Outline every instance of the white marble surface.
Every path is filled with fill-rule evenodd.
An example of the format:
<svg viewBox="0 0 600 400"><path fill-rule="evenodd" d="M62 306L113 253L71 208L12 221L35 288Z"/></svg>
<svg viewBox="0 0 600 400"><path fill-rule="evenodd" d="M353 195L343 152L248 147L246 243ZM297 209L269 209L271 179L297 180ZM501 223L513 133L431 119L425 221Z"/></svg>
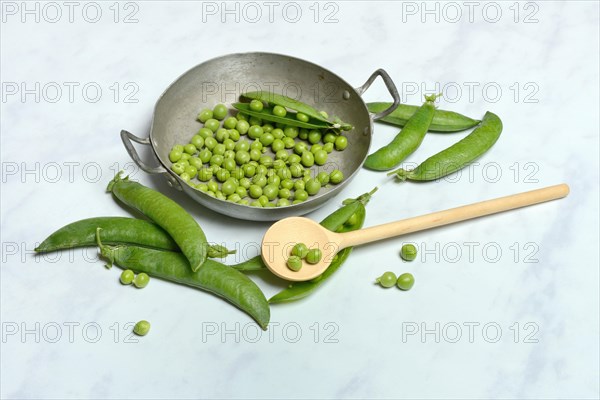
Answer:
<svg viewBox="0 0 600 400"><path fill-rule="evenodd" d="M317 23L310 3L297 3L303 13L298 23L287 22L282 14L285 3L278 3L270 23L267 5L259 2L263 19L252 24L253 11L239 3L240 22L231 14L223 24L219 2L156 1L121 3L116 24L113 2L97 3L103 14L97 24L85 21L94 18L94 4L76 3L70 23L68 5L56 2L63 16L55 23L56 7L30 1L28 8L39 7L39 16L24 13L21 2L2 2L1 61L2 80L1 129L2 146L1 398L599 398L598 120L598 2L476 3L471 16L464 2L426 4L435 14L424 14L422 2L320 2ZM123 128L144 136L156 97L183 71L214 56L242 51L269 51L294 55L323 65L357 86L376 68L386 68L410 104L419 103L423 89L435 90L438 81L447 96L438 106L478 117L489 109L503 117L505 129L495 148L467 173L430 184L392 183L381 174L363 170L341 197L356 196L379 184L380 190L368 206L368 225L562 182L570 184L573 193L562 201L405 237L419 246L421 257L411 264L401 262L397 254L403 239L388 241L357 249L337 276L304 302L272 307L272 327L256 341L256 326L241 312L211 295L156 280L141 292L117 283L119 269L105 270L93 249L38 258L31 254L36 242L67 222L99 215L130 215L103 191L117 168L129 168L139 180L166 193L194 214L210 237L232 246L259 240L267 225L233 220L200 209L191 199L133 168L117 133ZM370 283L387 269L416 275L413 291L381 290ZM430 135L408 162L418 162L465 135ZM130 344L128 323L147 318L154 324L150 335ZM256 275L257 282L269 297L280 289L282 284ZM374 146L380 147L396 132L392 128L377 126ZM365 95L368 101L388 98L380 82ZM309 216L318 220L338 207L331 203ZM39 101L33 93L21 98L22 84L33 91L39 81ZM99 101L92 103L93 85L103 89ZM62 88L62 96L54 103L53 81ZM325 15L333 12L337 22L324 23ZM135 23L122 23L125 16L134 12ZM69 100L68 81L78 84ZM123 99L137 87L131 104ZM87 100L81 87L91 83Z"/></svg>

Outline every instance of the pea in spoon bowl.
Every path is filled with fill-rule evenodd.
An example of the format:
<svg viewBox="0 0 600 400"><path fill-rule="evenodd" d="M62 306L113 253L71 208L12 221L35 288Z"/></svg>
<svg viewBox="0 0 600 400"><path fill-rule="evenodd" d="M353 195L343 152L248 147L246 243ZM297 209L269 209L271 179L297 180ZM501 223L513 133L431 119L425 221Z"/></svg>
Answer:
<svg viewBox="0 0 600 400"><path fill-rule="evenodd" d="M355 246L466 220L562 198L569 194L569 185L561 184L544 188L489 200L407 219L344 233L338 233L330 231L310 219L302 217L291 217L280 220L271 226L264 235L261 246L261 252L264 263L273 273L281 278L291 281L304 281L312 279L320 275L328 268L337 252L348 247ZM298 243L304 243L310 248L317 248L321 250L322 256L321 260L315 264L309 264L304 259L302 268L297 271L290 270L286 264L293 246Z"/></svg>

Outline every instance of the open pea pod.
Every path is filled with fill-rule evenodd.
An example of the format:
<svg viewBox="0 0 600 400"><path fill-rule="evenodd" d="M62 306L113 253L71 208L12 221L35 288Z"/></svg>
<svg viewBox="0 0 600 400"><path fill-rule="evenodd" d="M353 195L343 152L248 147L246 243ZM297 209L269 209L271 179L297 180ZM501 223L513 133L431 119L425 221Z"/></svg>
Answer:
<svg viewBox="0 0 600 400"><path fill-rule="evenodd" d="M232 106L239 111L245 114L259 118L268 121L283 124L300 128L323 130L321 129L330 129L333 127L329 124L320 121L315 121L316 123L305 122L290 118L273 115L270 109L264 109L261 111L255 111L249 108L249 103L233 103Z"/></svg>
<svg viewBox="0 0 600 400"><path fill-rule="evenodd" d="M331 121L314 108L311 106L298 100L292 99L292 98L267 91L256 91L243 93L241 96L251 99L254 99L266 102L270 104L277 105L302 113L314 120L324 122L334 129L340 129L344 131L348 131L352 129L352 125L344 123L341 121Z"/></svg>

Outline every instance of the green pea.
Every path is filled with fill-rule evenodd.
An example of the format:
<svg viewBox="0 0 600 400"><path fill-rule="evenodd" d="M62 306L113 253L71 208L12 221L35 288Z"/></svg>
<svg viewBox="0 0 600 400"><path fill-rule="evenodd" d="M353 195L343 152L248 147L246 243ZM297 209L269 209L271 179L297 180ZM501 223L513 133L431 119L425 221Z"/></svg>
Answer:
<svg viewBox="0 0 600 400"><path fill-rule="evenodd" d="M226 196L221 192L223 191L217 191L215 195L216 198L220 200L226 200Z"/></svg>
<svg viewBox="0 0 600 400"><path fill-rule="evenodd" d="M252 139L257 139L261 138L264 134L262 127L258 125L251 125L248 131L248 136Z"/></svg>
<svg viewBox="0 0 600 400"><path fill-rule="evenodd" d="M300 164L301 162L301 156L297 154L290 154L288 157L287 161L289 165L296 163L296 164Z"/></svg>
<svg viewBox="0 0 600 400"><path fill-rule="evenodd" d="M149 331L151 326L149 322L145 320L140 320L142 321L137 322L134 327L133 330L134 334L135 334L139 336L145 336Z"/></svg>
<svg viewBox="0 0 600 400"><path fill-rule="evenodd" d="M267 182L267 180L266 176L262 175L255 175L252 179L252 183L255 185L257 185L262 188L266 186Z"/></svg>
<svg viewBox="0 0 600 400"><path fill-rule="evenodd" d="M334 147L334 144L332 143L325 143L322 149L328 153L329 154L333 151Z"/></svg>
<svg viewBox="0 0 600 400"><path fill-rule="evenodd" d="M239 181L239 186L240 186L248 190L251 185L252 184L250 179L246 177L245 178L241 178Z"/></svg>
<svg viewBox="0 0 600 400"><path fill-rule="evenodd" d="M224 195L228 196L234 193L235 193L237 186L235 183L230 180L227 180L222 184L221 189Z"/></svg>
<svg viewBox="0 0 600 400"><path fill-rule="evenodd" d="M131 270L127 269L122 272L120 276L120 282L125 285L133 284L132 283L133 281L135 276L134 272Z"/></svg>
<svg viewBox="0 0 600 400"><path fill-rule="evenodd" d="M344 177L342 171L336 169L332 171L329 177L330 182L333 184L338 184L343 181Z"/></svg>
<svg viewBox="0 0 600 400"><path fill-rule="evenodd" d="M286 136L281 139L284 145L285 150L286 149L290 149L294 147L295 145L295 140L292 138Z"/></svg>
<svg viewBox="0 0 600 400"><path fill-rule="evenodd" d="M208 190L208 185L203 183L200 183L196 185L196 189L197 189L203 192L207 192Z"/></svg>
<svg viewBox="0 0 600 400"><path fill-rule="evenodd" d="M287 179L283 179L280 183L280 187L283 189L287 189L289 190L293 189L294 185L294 181L292 179L286 178Z"/></svg>
<svg viewBox="0 0 600 400"><path fill-rule="evenodd" d="M224 142L224 140L229 138L229 134L228 130L223 128L219 128L215 133L215 139L219 142Z"/></svg>
<svg viewBox="0 0 600 400"><path fill-rule="evenodd" d="M263 131L264 132L272 132L274 128L272 124L266 123L262 125Z"/></svg>
<svg viewBox="0 0 600 400"><path fill-rule="evenodd" d="M280 179L281 180L287 179L291 179L293 177L289 168L282 168L278 170L277 175Z"/></svg>
<svg viewBox="0 0 600 400"><path fill-rule="evenodd" d="M248 117L247 114L246 114L239 112L236 114L236 118L241 121L248 121Z"/></svg>
<svg viewBox="0 0 600 400"><path fill-rule="evenodd" d="M321 166L325 164L328 158L328 155L326 151L322 150L319 150L314 153L314 161L317 165Z"/></svg>
<svg viewBox="0 0 600 400"><path fill-rule="evenodd" d="M347 146L348 145L348 141L346 137L341 135L339 137L338 135L335 141L335 149L339 151L340 151L344 150Z"/></svg>
<svg viewBox="0 0 600 400"><path fill-rule="evenodd" d="M297 243L292 249L291 254L300 258L303 259L306 257L309 251L308 247L303 243Z"/></svg>
<svg viewBox="0 0 600 400"><path fill-rule="evenodd" d="M270 132L273 136L274 138L278 139L282 139L286 136L284 136L284 132L282 129L278 128L274 129Z"/></svg>
<svg viewBox="0 0 600 400"><path fill-rule="evenodd" d="M412 261L416 259L417 253L417 248L412 244L404 244L401 249L400 255L403 260L408 261Z"/></svg>
<svg viewBox="0 0 600 400"><path fill-rule="evenodd" d="M376 283L379 283L382 287L387 288L394 287L392 286L396 285L397 279L396 275L392 272L389 271L384 273L381 276L376 279Z"/></svg>
<svg viewBox="0 0 600 400"><path fill-rule="evenodd" d="M238 121L236 117L227 117L223 123L223 126L227 129L235 129Z"/></svg>
<svg viewBox="0 0 600 400"><path fill-rule="evenodd" d="M178 151L183 153L184 151L184 146L179 144L180 145L174 145L172 148L172 150Z"/></svg>
<svg viewBox="0 0 600 400"><path fill-rule="evenodd" d="M241 196L240 196L236 193L234 193L228 196L227 195L227 200L234 203L239 203L240 199L241 201Z"/></svg>
<svg viewBox="0 0 600 400"><path fill-rule="evenodd" d="M283 161L287 160L289 156L288 152L284 149L283 149L276 151L275 158L278 160L283 160ZM285 163L284 164L285 166Z"/></svg>
<svg viewBox="0 0 600 400"><path fill-rule="evenodd" d="M219 187L217 182L213 180L212 180L207 183L208 190L215 193L218 191Z"/></svg>
<svg viewBox="0 0 600 400"><path fill-rule="evenodd" d="M206 148L212 151L218 144L217 140L215 138L211 137L207 137L204 144Z"/></svg>
<svg viewBox="0 0 600 400"><path fill-rule="evenodd" d="M346 226L355 226L358 221L358 215L355 213L351 215L345 223Z"/></svg>
<svg viewBox="0 0 600 400"><path fill-rule="evenodd" d="M278 188L281 180L281 178L276 174L271 172L274 172L272 171L268 171L270 172L268 175L267 179L267 183L270 184L276 185Z"/></svg>
<svg viewBox="0 0 600 400"><path fill-rule="evenodd" d="M208 163L212 156L212 152L207 148L205 148L201 150L198 156L202 163Z"/></svg>
<svg viewBox="0 0 600 400"><path fill-rule="evenodd" d="M189 173L184 172L183 173L179 175L182 180L187 183L188 182L190 181L192 177L188 174Z"/></svg>
<svg viewBox="0 0 600 400"><path fill-rule="evenodd" d="M301 158L302 160L302 165L304 165L306 167L310 167L313 165L314 165L315 160L313 154L309 151L304 151L302 154Z"/></svg>
<svg viewBox="0 0 600 400"><path fill-rule="evenodd" d="M257 161L261 159L262 153L261 151L255 148L252 148L249 153L250 159L254 161Z"/></svg>
<svg viewBox="0 0 600 400"><path fill-rule="evenodd" d="M185 171L185 167L182 163L178 162L171 165L171 170L177 174L177 175L181 175Z"/></svg>
<svg viewBox="0 0 600 400"><path fill-rule="evenodd" d="M294 138L298 137L299 133L299 131L297 127L293 126L286 126L283 131L285 136L291 138L295 139Z"/></svg>
<svg viewBox="0 0 600 400"><path fill-rule="evenodd" d="M290 205L290 201L288 199L280 198L277 202L277 207L283 207L288 206Z"/></svg>
<svg viewBox="0 0 600 400"><path fill-rule="evenodd" d="M213 149L213 154L220 155L224 155L226 148L224 144L220 143L218 143Z"/></svg>
<svg viewBox="0 0 600 400"><path fill-rule="evenodd" d="M330 176L327 172L323 171L322 171L318 173L316 177L316 180L319 181L322 186L327 185L330 181Z"/></svg>
<svg viewBox="0 0 600 400"><path fill-rule="evenodd" d="M249 152L245 151L241 151L236 153L235 152L234 158L235 156L235 162L239 165L243 165L247 163L251 160Z"/></svg>
<svg viewBox="0 0 600 400"><path fill-rule="evenodd" d="M229 132L229 139L233 140L234 141L238 141L240 138L240 132L235 129L229 129L228 134Z"/></svg>
<svg viewBox="0 0 600 400"><path fill-rule="evenodd" d="M288 199L291 197L291 193L289 189L284 188L280 188L278 192L278 196L281 200L281 198Z"/></svg>
<svg viewBox="0 0 600 400"><path fill-rule="evenodd" d="M284 142L280 139L274 139L274 140L271 144L271 148L273 152L277 153L277 152L285 149L285 147ZM262 136L265 136L270 134L266 134Z"/></svg>
<svg viewBox="0 0 600 400"><path fill-rule="evenodd" d="M279 117L285 117L286 113L287 115L287 111L284 107L277 105L272 109L272 114Z"/></svg>
<svg viewBox="0 0 600 400"><path fill-rule="evenodd" d="M263 189L263 195L267 197L269 201L276 199L278 195L279 191L278 185L274 184L267 184Z"/></svg>
<svg viewBox="0 0 600 400"><path fill-rule="evenodd" d="M240 140L236 143L235 144L234 150L237 152L243 151L245 152L249 152L251 147L249 142L247 140L243 139L244 140Z"/></svg>
<svg viewBox="0 0 600 400"><path fill-rule="evenodd" d="M236 187L236 193L242 198L246 197L248 195L247 190L247 189L240 185Z"/></svg>
<svg viewBox="0 0 600 400"><path fill-rule="evenodd" d="M216 197L216 196L215 192L211 191L208 191L205 193L211 197Z"/></svg>
<svg viewBox="0 0 600 400"><path fill-rule="evenodd" d="M249 205L249 201L246 199L240 199L242 200L238 201L238 204L247 206Z"/></svg>
<svg viewBox="0 0 600 400"><path fill-rule="evenodd" d="M223 182L230 178L230 173L228 170L224 169L221 169L216 172L216 177L218 181Z"/></svg>
<svg viewBox="0 0 600 400"><path fill-rule="evenodd" d="M206 182L210 180L212 178L213 174L212 170L209 168L201 168L198 172L198 180L203 181L201 182Z"/></svg>
<svg viewBox="0 0 600 400"><path fill-rule="evenodd" d="M204 128L205 127L211 130L213 133L217 131L220 127L220 122L216 119L211 118L205 122Z"/></svg>
<svg viewBox="0 0 600 400"><path fill-rule="evenodd" d="M302 180L296 180L294 183L294 190L297 191L304 191L305 187L305 182Z"/></svg>
<svg viewBox="0 0 600 400"><path fill-rule="evenodd" d="M256 168L256 173L260 175L266 175L268 173L268 169L267 166L263 165L258 165Z"/></svg>
<svg viewBox="0 0 600 400"><path fill-rule="evenodd" d="M185 168L184 172L186 173L190 176L190 180L191 179L195 178L198 172L197 168L191 165L190 165L186 167Z"/></svg>
<svg viewBox="0 0 600 400"><path fill-rule="evenodd" d="M316 130L310 130L308 134L308 141L312 144L316 144L320 142L321 140L322 135L320 131Z"/></svg>
<svg viewBox="0 0 600 400"><path fill-rule="evenodd" d="M263 144L259 141L261 140L257 139L255 141L250 144L250 149L253 150L257 150L261 151L263 148Z"/></svg>
<svg viewBox="0 0 600 400"><path fill-rule="evenodd" d="M414 283L414 278L412 274L408 273L402 273L398 278L396 284L398 288L405 291L409 290L413 287Z"/></svg>
<svg viewBox="0 0 600 400"><path fill-rule="evenodd" d="M217 119L218 121L223 120L226 116L228 112L228 111L227 107L223 104L217 104L213 109L213 118Z"/></svg>
<svg viewBox="0 0 600 400"><path fill-rule="evenodd" d="M287 259L286 264L289 269L293 271L299 271L302 267L302 259L299 257L295 255L291 256Z"/></svg>
<svg viewBox="0 0 600 400"><path fill-rule="evenodd" d="M323 110L322 110L320 111L319 112L319 113L323 118L328 119L329 119L329 116L327 112Z"/></svg>
<svg viewBox="0 0 600 400"><path fill-rule="evenodd" d="M238 115L238 121L235 127L236 130L242 135L246 134L249 130L250 126L248 122L244 120L239 120L239 113Z"/></svg>
<svg viewBox="0 0 600 400"><path fill-rule="evenodd" d="M328 133L326 133L323 137L323 143L331 143L333 144L335 142L337 135L334 134L330 132Z"/></svg>
<svg viewBox="0 0 600 400"><path fill-rule="evenodd" d="M142 272L135 277L133 281L134 286L138 288L143 288L147 286L149 282L149 276L145 273Z"/></svg>
<svg viewBox="0 0 600 400"><path fill-rule="evenodd" d="M296 189L294 193L294 199L304 201L308 199L308 194L306 190L300 189L301 190Z"/></svg>
<svg viewBox="0 0 600 400"><path fill-rule="evenodd" d="M263 110L264 105L263 105L262 101L254 99L250 102L249 107L251 110L259 112Z"/></svg>
<svg viewBox="0 0 600 400"><path fill-rule="evenodd" d="M306 143L304 142L297 142L294 147L294 151L297 155L301 155L308 150L308 147Z"/></svg>
<svg viewBox="0 0 600 400"><path fill-rule="evenodd" d="M203 123L207 122L209 119L213 118L213 111L209 109L205 109L201 110L197 117L198 120Z"/></svg>
<svg viewBox="0 0 600 400"><path fill-rule="evenodd" d="M255 207L262 207L262 205L259 200L255 200L250 203L250 206Z"/></svg>
<svg viewBox="0 0 600 400"><path fill-rule="evenodd" d="M258 200L264 208L269 202L269 201L268 197L263 194L258 199Z"/></svg>
<svg viewBox="0 0 600 400"><path fill-rule="evenodd" d="M307 140L308 138L309 129L303 128L299 130L299 134L298 137L303 140Z"/></svg>
<svg viewBox="0 0 600 400"><path fill-rule="evenodd" d="M323 146L320 144L315 144L310 147L310 152L314 154L313 155L318 151L323 149Z"/></svg>
<svg viewBox="0 0 600 400"><path fill-rule="evenodd" d="M221 166L224 160L224 158L222 155L214 154L209 161L210 165L214 165Z"/></svg>
<svg viewBox="0 0 600 400"><path fill-rule="evenodd" d="M203 167L203 162L197 157L191 157L188 161L190 165L195 167L198 171L199 170Z"/></svg>
<svg viewBox="0 0 600 400"><path fill-rule="evenodd" d="M242 167L242 169L244 173L245 176L250 178L254 176L256 173L256 167L255 167L252 165L248 164L244 164Z"/></svg>
<svg viewBox="0 0 600 400"><path fill-rule="evenodd" d="M306 255L306 261L310 264L316 264L320 261L322 257L322 253L320 249L316 248L317 249L310 249Z"/></svg>
<svg viewBox="0 0 600 400"><path fill-rule="evenodd" d="M213 131L207 128L203 127L198 132L198 136L201 136L204 140L209 137L213 137L214 135Z"/></svg>
<svg viewBox="0 0 600 400"><path fill-rule="evenodd" d="M236 168L236 162L234 159L230 158L226 158L223 162L222 167L227 170L231 172L232 171Z"/></svg>
<svg viewBox="0 0 600 400"><path fill-rule="evenodd" d="M275 139L273 135L270 133L265 133L260 136L260 141L264 146L268 146L272 144L273 143Z"/></svg>
<svg viewBox="0 0 600 400"><path fill-rule="evenodd" d="M169 154L169 160L174 163L180 160L182 155L182 152L177 150L171 150L171 152Z"/></svg>
<svg viewBox="0 0 600 400"><path fill-rule="evenodd" d="M299 112L297 113L296 114L296 119L299 121L304 122L308 122L309 120L309 116L303 113Z"/></svg>
<svg viewBox="0 0 600 400"><path fill-rule="evenodd" d="M265 155L260 157L259 162L262 166L263 165L268 168L268 167L272 167L273 163L273 158L267 155Z"/></svg>
<svg viewBox="0 0 600 400"><path fill-rule="evenodd" d="M308 194L312 196L312 195L316 195L320 190L321 188L321 184L318 180L314 179L309 179L306 183L305 189Z"/></svg>

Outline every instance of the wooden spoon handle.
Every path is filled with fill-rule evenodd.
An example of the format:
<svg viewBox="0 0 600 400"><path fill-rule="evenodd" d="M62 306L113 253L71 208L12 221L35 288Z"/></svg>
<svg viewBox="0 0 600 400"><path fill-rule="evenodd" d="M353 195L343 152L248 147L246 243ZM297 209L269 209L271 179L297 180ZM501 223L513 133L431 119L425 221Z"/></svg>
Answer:
<svg viewBox="0 0 600 400"><path fill-rule="evenodd" d="M567 196L569 192L568 184L561 184L544 188L489 200L433 213L398 221L351 232L340 234L340 247L344 248L363 244L444 225L510 210L561 198Z"/></svg>

